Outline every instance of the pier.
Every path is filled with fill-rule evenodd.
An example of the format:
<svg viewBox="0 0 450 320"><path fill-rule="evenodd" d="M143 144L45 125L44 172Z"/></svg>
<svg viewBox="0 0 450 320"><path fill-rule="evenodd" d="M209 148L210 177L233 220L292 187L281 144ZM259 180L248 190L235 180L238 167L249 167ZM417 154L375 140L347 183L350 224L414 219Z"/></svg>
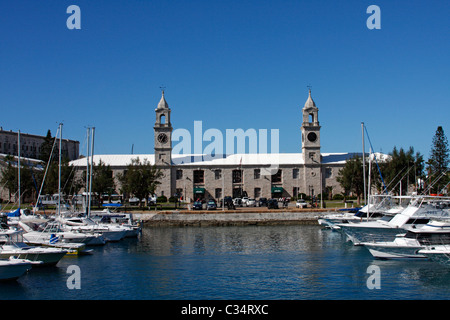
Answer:
<svg viewBox="0 0 450 320"><path fill-rule="evenodd" d="M133 212L133 218L146 226L228 226L251 225L286 225L290 224L309 225L317 225L320 217L331 212L329 209L291 209L269 210L265 208L244 208L233 210L216 210L212 211L202 210L184 210L162 211L152 212L148 211L144 212Z"/></svg>

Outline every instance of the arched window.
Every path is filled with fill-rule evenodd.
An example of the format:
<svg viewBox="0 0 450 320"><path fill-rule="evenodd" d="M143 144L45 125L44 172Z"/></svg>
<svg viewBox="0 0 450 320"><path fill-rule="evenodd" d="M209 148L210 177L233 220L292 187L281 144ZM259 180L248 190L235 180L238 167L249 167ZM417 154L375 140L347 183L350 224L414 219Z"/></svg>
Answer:
<svg viewBox="0 0 450 320"><path fill-rule="evenodd" d="M160 122L161 124L165 124L165 120L166 122L165 117L165 116L163 113L160 117Z"/></svg>
<svg viewBox="0 0 450 320"><path fill-rule="evenodd" d="M315 114L311 113L309 115L309 123L313 123L314 121L314 115Z"/></svg>

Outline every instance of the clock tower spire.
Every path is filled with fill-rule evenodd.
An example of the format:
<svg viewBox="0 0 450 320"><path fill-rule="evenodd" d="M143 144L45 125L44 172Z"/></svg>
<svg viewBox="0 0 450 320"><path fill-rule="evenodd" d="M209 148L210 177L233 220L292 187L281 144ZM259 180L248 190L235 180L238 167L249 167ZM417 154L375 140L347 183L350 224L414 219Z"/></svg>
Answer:
<svg viewBox="0 0 450 320"><path fill-rule="evenodd" d="M172 150L171 137L173 128L172 128L170 120L170 116L171 110L166 100L165 99L164 90L162 90L162 96L155 110L156 118L154 129L154 140L155 162L157 166L171 166L171 154Z"/></svg>
<svg viewBox="0 0 450 320"><path fill-rule="evenodd" d="M301 129L302 133L302 151L305 164L319 164L321 160L320 157L320 127L318 119L318 112L319 110L316 105L311 96L311 89L309 89L309 95L307 100L302 110L302 114L303 118Z"/></svg>

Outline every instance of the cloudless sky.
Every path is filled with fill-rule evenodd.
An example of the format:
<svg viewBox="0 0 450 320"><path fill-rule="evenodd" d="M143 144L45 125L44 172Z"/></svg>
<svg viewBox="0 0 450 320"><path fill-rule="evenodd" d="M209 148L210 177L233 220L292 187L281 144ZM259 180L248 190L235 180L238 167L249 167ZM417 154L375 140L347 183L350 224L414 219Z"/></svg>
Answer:
<svg viewBox="0 0 450 320"><path fill-rule="evenodd" d="M450 1L444 0L308 0L120 0L115 1L91 0L1 0L0 5L0 123L3 129L43 135L50 129L55 134L59 122L64 122L63 137L80 141L80 153L84 153L86 125L96 127L95 154L119 154L136 153L153 153L154 111L161 97L160 87L164 85L166 99L172 110L171 122L174 128L193 130L195 120L203 120L203 129L216 128L225 133L225 129L280 129L280 152L301 152L301 110L308 96L308 85L312 85L312 95L319 110L322 152L361 152L361 122L365 122L375 151L391 152L394 146L414 149L428 158L436 126L443 126L446 135L450 137ZM66 27L67 7L74 4L81 8L81 30L70 30ZM373 3L381 8L381 30L370 30L366 27L367 9Z"/></svg>

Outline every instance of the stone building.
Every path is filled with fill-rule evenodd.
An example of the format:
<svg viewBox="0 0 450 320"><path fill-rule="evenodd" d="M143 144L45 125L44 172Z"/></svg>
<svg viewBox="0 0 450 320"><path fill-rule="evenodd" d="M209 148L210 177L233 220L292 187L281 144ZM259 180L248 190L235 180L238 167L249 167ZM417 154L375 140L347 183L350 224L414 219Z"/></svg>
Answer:
<svg viewBox="0 0 450 320"><path fill-rule="evenodd" d="M94 164L100 161L112 167L115 178L118 173L123 173L132 158L147 159L151 164L155 164L163 172L164 176L156 192L158 196L177 196L189 201L201 198L207 199L211 198L220 199L224 196L238 197L245 195L251 198L292 197L300 193L308 195L317 195L322 192L331 195L343 192L336 178L339 171L354 154L350 153L321 153L321 140L319 118L319 110L313 100L310 91L304 106L301 110L303 117L301 129L302 153L253 154L249 153L217 155L213 156L206 154L172 154L172 137L173 129L171 121L171 110L163 93L155 111L156 118L154 128L154 154L128 155L94 155ZM83 171L86 165L86 158L70 162ZM116 178L117 191L121 190L120 185Z"/></svg>
<svg viewBox="0 0 450 320"><path fill-rule="evenodd" d="M20 141L21 149L20 156L26 158L35 159L39 159L41 152L41 145L45 140L45 136L34 135L20 132ZM18 156L18 133L11 130L7 131L0 127L0 154ZM66 139L62 139L62 149L61 147L62 154L70 160L74 160L79 158L79 141L77 141ZM59 146L59 142L58 140L56 145Z"/></svg>

